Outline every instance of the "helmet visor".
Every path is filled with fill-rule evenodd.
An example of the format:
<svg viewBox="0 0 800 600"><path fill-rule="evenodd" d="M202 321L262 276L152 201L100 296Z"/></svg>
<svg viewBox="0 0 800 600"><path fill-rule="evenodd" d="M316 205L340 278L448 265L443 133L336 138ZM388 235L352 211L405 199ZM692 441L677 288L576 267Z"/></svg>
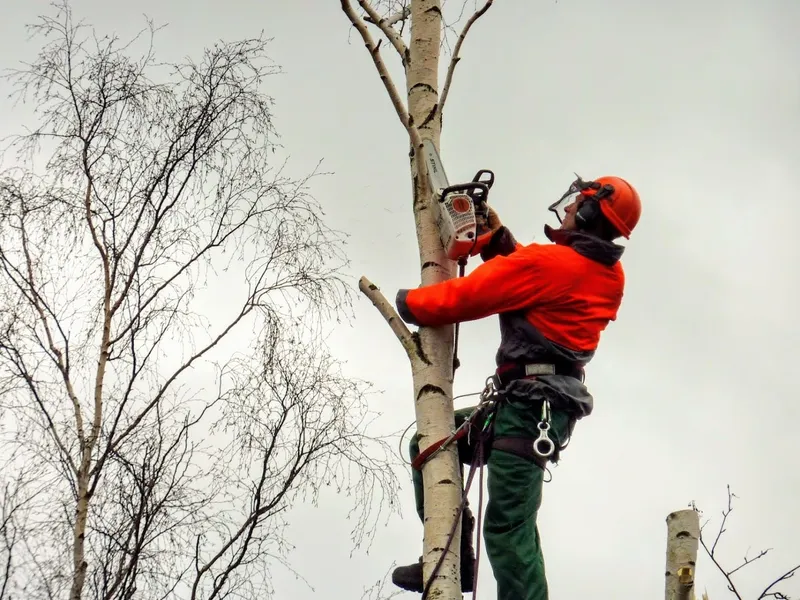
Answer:
<svg viewBox="0 0 800 600"><path fill-rule="evenodd" d="M558 219L559 223L563 223L566 213L565 209L578 200L582 190L586 187L584 182L578 177L570 186L566 192L562 195L560 199L549 206L548 209L554 213Z"/></svg>

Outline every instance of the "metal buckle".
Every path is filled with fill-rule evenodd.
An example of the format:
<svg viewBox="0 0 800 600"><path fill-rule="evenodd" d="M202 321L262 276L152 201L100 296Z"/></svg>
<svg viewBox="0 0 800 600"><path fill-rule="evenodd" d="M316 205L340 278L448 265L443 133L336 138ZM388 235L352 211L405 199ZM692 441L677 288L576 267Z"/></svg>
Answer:
<svg viewBox="0 0 800 600"><path fill-rule="evenodd" d="M555 375L556 373L555 365L551 364L535 363L531 364L527 364L524 366L525 376L551 375Z"/></svg>

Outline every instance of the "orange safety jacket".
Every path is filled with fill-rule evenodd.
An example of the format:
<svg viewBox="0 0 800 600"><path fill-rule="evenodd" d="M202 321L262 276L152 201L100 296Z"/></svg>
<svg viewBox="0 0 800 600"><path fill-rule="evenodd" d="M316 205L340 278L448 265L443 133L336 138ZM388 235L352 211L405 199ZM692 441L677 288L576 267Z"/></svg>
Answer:
<svg viewBox="0 0 800 600"><path fill-rule="evenodd" d="M624 250L622 246L579 231L562 231L546 226L545 233L554 244L519 244L506 227L500 227L480 254L484 262L466 276L415 289L400 289L396 298L398 313L406 323L423 326L437 326L480 319L495 314L499 315L501 340L496 357L496 365L548 363L564 366L558 373L581 371L594 355L602 332L609 322L616 319L623 295L625 278L620 259ZM593 399L581 380L569 375L540 375L533 380L512 380L506 391L507 395L546 396L554 409L568 410L580 418L592 413Z"/></svg>

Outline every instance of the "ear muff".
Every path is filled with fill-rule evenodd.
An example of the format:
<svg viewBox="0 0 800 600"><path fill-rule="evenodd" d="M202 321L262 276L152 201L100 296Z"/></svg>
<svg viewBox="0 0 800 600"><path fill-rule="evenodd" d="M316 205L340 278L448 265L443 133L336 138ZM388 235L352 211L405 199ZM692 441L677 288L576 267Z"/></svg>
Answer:
<svg viewBox="0 0 800 600"><path fill-rule="evenodd" d="M592 197L585 197L579 207L575 214L575 218L578 229L584 230L589 229L595 224L601 212L598 201Z"/></svg>

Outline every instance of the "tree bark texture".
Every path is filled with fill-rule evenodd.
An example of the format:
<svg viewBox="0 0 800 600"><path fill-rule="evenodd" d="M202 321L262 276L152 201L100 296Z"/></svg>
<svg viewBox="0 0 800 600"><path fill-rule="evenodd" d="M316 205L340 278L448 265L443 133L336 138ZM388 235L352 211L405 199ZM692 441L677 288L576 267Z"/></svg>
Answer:
<svg viewBox="0 0 800 600"><path fill-rule="evenodd" d="M695 600L694 587L695 572L700 533L699 514L695 509L687 509L670 513L666 519L668 532L667 538L665 600Z"/></svg>
<svg viewBox="0 0 800 600"><path fill-rule="evenodd" d="M438 86L443 19L440 0L411 0L409 10L383 18L369 0L341 0L342 9L361 36L401 122L408 132L414 220L418 244L422 287L453 278L456 273L456 264L445 256L430 206L433 191L428 184L425 161L419 161L423 140L430 140L440 148L442 109L459 58L458 53L470 26L490 8L493 0L489 0L469 18L459 37L448 68L443 90ZM452 433L455 427L453 408L453 369L454 329L453 325L437 328L421 327L417 333L412 334L376 285L363 276L358 285L388 323L407 353L411 366L417 430L422 451ZM428 581L446 546L448 536L458 516L463 487L456 449L454 445L438 453L423 465L425 511L423 548L424 580ZM428 598L442 600L460 599L460 527L456 527L448 552L430 588ZM376 26L397 52L405 69L406 85L406 103L402 98L387 69L381 54L381 40L376 42L366 24ZM410 37L407 45L393 25L410 17ZM355 2L367 15L362 18L355 13Z"/></svg>
<svg viewBox="0 0 800 600"><path fill-rule="evenodd" d="M453 326L437 328L420 328L418 357L412 357L412 371L416 418L421 450L448 436L454 429L453 398ZM417 126L421 139L430 139L440 148L441 118L437 110L439 97L438 78L442 13L439 0L411 0L411 38L407 71L407 89L410 124ZM427 582L444 548L461 501L462 485L456 449L454 445L423 465L425 509L423 552L424 578ZM422 150L412 147L410 165L414 198L413 207L418 242L422 286L431 285L453 277L456 265L445 256L430 207L431 193L427 181L419 178L416 161ZM460 536L461 528L457 526L455 536L429 593L430 598L455 599L461 597L459 564Z"/></svg>

